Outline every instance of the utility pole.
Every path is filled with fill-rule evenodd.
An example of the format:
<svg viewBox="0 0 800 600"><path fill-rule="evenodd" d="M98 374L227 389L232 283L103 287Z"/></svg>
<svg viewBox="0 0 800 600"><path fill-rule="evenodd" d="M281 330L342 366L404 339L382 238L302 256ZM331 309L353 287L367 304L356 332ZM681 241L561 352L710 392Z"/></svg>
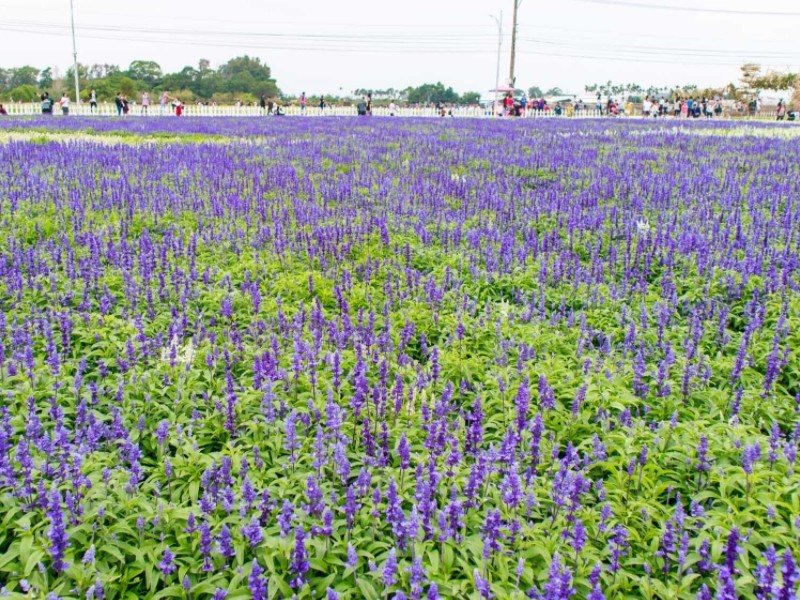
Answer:
<svg viewBox="0 0 800 600"><path fill-rule="evenodd" d="M70 0L71 22L73 49L73 55L74 63L73 67L74 71L74 79L76 98L76 105L80 105L80 93L79 80L77 56L74 19L74 11L73 0Z"/></svg>
<svg viewBox="0 0 800 600"><path fill-rule="evenodd" d="M522 2L522 0L513 0L514 4L513 9L513 18L511 42L510 67L509 76L509 86L514 87L515 85L515 64L517 25L518 9Z"/></svg>
<svg viewBox="0 0 800 600"><path fill-rule="evenodd" d="M490 15L492 19L494 19L497 25L498 31L498 41L497 62L496 71L495 94L495 98L493 108L493 114L497 114L498 102L498 96L500 67L502 43L502 11L500 11L500 18L493 16L495 15Z"/></svg>

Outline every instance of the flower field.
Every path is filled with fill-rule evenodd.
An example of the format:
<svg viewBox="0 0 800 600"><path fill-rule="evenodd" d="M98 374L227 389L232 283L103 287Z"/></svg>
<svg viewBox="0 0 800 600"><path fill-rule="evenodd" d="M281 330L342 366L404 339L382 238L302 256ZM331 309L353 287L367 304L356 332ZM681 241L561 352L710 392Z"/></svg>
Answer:
<svg viewBox="0 0 800 600"><path fill-rule="evenodd" d="M800 145L794 129L770 125L580 121L517 122L456 120L325 119L68 119L3 120L0 125L0 581L3 595L22 598L354 599L795 599L800 578L800 482L796 462L800 436Z"/></svg>

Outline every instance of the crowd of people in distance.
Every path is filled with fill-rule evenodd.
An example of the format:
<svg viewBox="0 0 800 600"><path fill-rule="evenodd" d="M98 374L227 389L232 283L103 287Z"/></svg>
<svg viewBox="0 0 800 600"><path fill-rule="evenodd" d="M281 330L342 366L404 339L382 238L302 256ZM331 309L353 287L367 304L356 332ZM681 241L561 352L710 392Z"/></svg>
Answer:
<svg viewBox="0 0 800 600"><path fill-rule="evenodd" d="M704 97L696 99L692 97L686 98L674 98L670 100L663 97L659 99L648 97L643 100L642 115L648 117L670 116L685 118L710 118L723 116L723 107L721 98L709 99Z"/></svg>
<svg viewBox="0 0 800 600"><path fill-rule="evenodd" d="M596 97L596 102L593 107L588 105L581 99L575 97L554 102L552 107L545 98L533 98L527 99L523 96L515 97L509 91L494 109L494 114L501 116L522 117L540 113L571 116L575 114L584 115L588 113L605 116L636 116L640 114L645 118L666 117L693 119L705 118L710 119L733 115L757 116L762 110L761 102L757 99L751 100L746 106L739 102L727 108L720 97L710 98L688 96L658 97L648 96L640 103L629 97L624 103L609 96L603 99L599 92ZM775 115L778 120L795 120L799 116L790 110L784 101L780 100L776 108Z"/></svg>
<svg viewBox="0 0 800 600"><path fill-rule="evenodd" d="M57 103L58 104L63 115L69 115L70 99L67 93L63 94L62 98L56 102L51 98L49 92L45 91L40 95L41 111L43 115L53 114ZM161 94L159 105L159 114L164 115L172 112L178 116L182 116L185 105L179 99L170 97L168 90ZM129 100L128 96L118 91L115 96L114 101L118 116L128 115L136 103ZM140 97L139 110L142 115L150 115L150 96L148 92L143 92ZM98 103L95 89L90 89L88 103L92 114L98 112ZM4 109L0 114L7 114Z"/></svg>
<svg viewBox="0 0 800 600"><path fill-rule="evenodd" d="M691 119L763 115L761 101L755 98L746 103L721 100L720 96L714 98L674 95L646 96L642 101L638 98L627 98L624 103L610 96L603 98L599 91L594 99L590 96L587 102L577 97L560 99L530 98L509 92L497 101L473 105L477 109L483 109L486 116L520 117L551 113L556 116L641 116L645 118L665 117ZM117 115L121 117L135 111L142 115L152 114L150 93L145 91L140 94L138 104L121 91L116 93L114 100ZM235 107L259 107L265 116L284 116L286 107L279 100L262 93L257 101L244 103L237 100ZM187 105L168 91L159 92L158 115L174 114L179 117L184 115ZM57 109L65 116L70 114L71 99L66 92L57 102L45 91L40 96L41 114L52 115ZM459 114L459 104L436 102L425 104L414 104L413 108L435 108L435 114L441 117L452 117ZM780 100L774 110L773 116L779 121L795 121L800 119L800 113L792 109L784 100ZM373 115L373 94L365 94L354 104L358 116ZM323 94L313 101L320 110L314 114L328 114L327 109L332 113L336 107L328 104ZM387 106L384 98L380 112L392 116L400 115L400 108L394 99ZM90 89L88 96L88 103L91 114L99 113L96 89ZM294 103L295 109L299 105L300 115L307 114L308 97L304 91ZM217 106L217 102L197 101L198 106ZM8 115L8 110L0 103L0 115Z"/></svg>

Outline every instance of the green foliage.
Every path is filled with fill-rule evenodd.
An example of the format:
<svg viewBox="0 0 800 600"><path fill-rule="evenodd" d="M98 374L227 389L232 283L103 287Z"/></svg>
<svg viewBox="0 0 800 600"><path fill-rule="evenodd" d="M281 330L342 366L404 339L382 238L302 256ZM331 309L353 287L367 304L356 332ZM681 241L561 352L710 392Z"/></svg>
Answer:
<svg viewBox="0 0 800 600"><path fill-rule="evenodd" d="M580 188L592 173L585 163L547 161L565 142L559 131L492 129L474 146L476 128L466 126L442 140L437 124L371 134L339 126L311 151L198 137L167 146L113 147L82 139L80 150L46 139L23 147L32 157L23 186L12 168L0 175L7 188L0 241L5 276L4 326L36 334L33 377L8 363L24 361L24 335L14 336L0 379L12 445L2 447L13 467L13 492L4 472L0 497L0 579L12 596L47 597L84 598L99 579L108 598L210 598L218 587L244 600L253 559L266 571L271 598L291 598L293 533L282 533L278 516L285 501L296 509L294 525L320 526L308 507L307 478L316 479L333 511L330 535L310 535L308 584L297 592L298 599L323 598L329 586L350 600L392 597L369 562L383 565L391 548L398 550L398 588L408 589L412 559L419 557L442 597L476 600L475 569L489 578L496 599L519 600L530 587L545 584L555 553L574 572L575 599L588 596L593 565L610 563L612 528L624 525L631 541L619 571L600 574L606 598L691 600L702 583L713 587L717 575L700 567L699 541L708 539L712 561L721 565L732 526L747 534L736 560L738 597L755 597L755 572L766 548L797 549L800 481L787 455L798 416L792 398L800 392L800 305L796 288L766 293L766 276L755 275L733 295L742 275L727 265L701 272L693 249L644 264L656 247L647 235L618 236L613 216L633 207L621 187L600 199ZM627 163L637 164L635 183L657 181L656 190L681 181L686 155L713 143L708 166L731 165L719 183L741 191L741 226L793 214L778 201L758 205L743 189L758 158L741 151L747 140L655 138L650 148L638 138L598 130L619 161L602 172L629 177ZM482 447L494 461L459 529L461 540L417 535L408 547L399 548L386 516L388 481L396 481L407 518L432 460L441 471L431 493L439 516L453 499L464 503L469 471L489 456L464 450L464 434L479 397L484 415ZM35 475L56 482L80 505L80 515L65 508L69 540L64 574L52 572L47 514L35 485L25 493L21 453L35 455ZM430 185L413 202L436 201L435 220L407 211L383 239L362 215L387 215L386 186L406 192L419 181ZM233 557L212 550L209 570L203 569L199 533L187 530L191 512L217 539L224 525L233 533ZM604 279L591 287L556 278L558 241L580 268L606 268ZM521 530L503 529L503 551L485 561L481 533L490 507ZM525 418L541 417L545 432L534 463L532 427L514 430L516 396L527 380L532 401ZM353 470L344 480L336 472L328 402L344 410L345 455ZM684 567L677 568L677 550L657 554L668 523L679 518L692 539ZM364 465L373 473L350 528L340 502ZM773 391L764 393L765 359L778 332L787 361ZM732 415L729 375L743 339L748 350L738 414ZM504 477L517 462L528 472L523 505L504 501ZM649 356L641 377L649 389L635 394L634 358L625 341L632 329ZM553 494L570 451L574 508L557 506ZM353 418L357 363L365 356L367 393L359 422ZM696 315L724 299L730 319L698 330ZM466 179L509 190L492 205L487 194L460 193ZM284 441L290 410L303 416L292 463ZM263 540L251 548L239 533L250 517L263 518ZM508 237L493 235L508 218L546 197ZM446 448L436 456L429 413L451 414L441 432ZM749 475L742 469L742 448L758 440L765 451ZM510 134L520 149L511 160L480 151L489 143L503 148ZM579 518L589 539L580 555L572 550L568 534ZM522 250L530 240L542 240L541 252L520 253L505 267L504 242ZM770 431L776 423L783 435L777 460L766 460ZM762 326L746 338L748 302L755 297ZM177 572L165 576L157 568L167 544L176 555ZM412 467L403 473L396 446L402 433L408 437ZM257 363L273 363L275 378L268 386L255 384ZM594 166L605 163L592 141L566 154L587 153ZM554 406L546 409L537 383L542 375L552 385ZM591 229L574 226L579 214L603 206ZM69 170L62 156L48 163L46 158L63 151L92 169ZM45 338L50 333L59 352L60 371L54 375ZM707 437L709 470L697 470L700 435ZM266 495L245 506L244 477ZM681 219L699 198L665 206ZM225 401L234 393L234 431L227 429ZM788 197L764 169L757 183ZM549 203L574 191L581 202L561 207ZM364 430L387 447L367 453ZM333 352L341 354L341 384L334 385ZM348 542L358 548L358 564L346 567ZM513 439L513 458L499 460L506 439ZM220 465L230 461L231 501ZM413 324L415 335L401 348L401 330ZM666 168L656 173L648 162L658 152ZM321 440L326 460L318 467L313 453ZM635 268L629 288L611 290ZM295 228L281 239L279 219ZM230 317L219 310L226 298L233 303ZM170 430L162 441L156 429L164 421ZM131 484L134 458L142 479ZM440 351L436 376L430 347ZM712 226L689 241L697 247ZM68 327L60 317L76 307ZM662 360L669 364L658 389ZM582 385L586 396L572 409ZM211 508L197 510L204 495ZM82 560L94 545L95 560Z"/></svg>
<svg viewBox="0 0 800 600"><path fill-rule="evenodd" d="M198 68L187 66L176 72L164 74L159 64L153 61L133 60L127 70L122 71L117 65L103 64L89 65L78 63L78 71L82 99L88 99L89 89L95 89L97 98L102 101L112 101L118 91L132 99L142 91L154 92L169 91L174 98L179 91L181 100L195 99L210 99L216 95L227 94L228 99L247 100L256 99L263 93L271 97L278 97L280 93L269 67L256 57L243 56L231 59L217 70L211 68L209 61L202 59L198 64ZM40 72L34 67L22 67L15 69L0 69L0 97L27 99L29 94L11 93L14 88L26 85L48 88L56 83L52 77L52 69L48 68ZM73 68L69 67L64 75L64 85L71 90L73 78Z"/></svg>
<svg viewBox="0 0 800 600"><path fill-rule="evenodd" d="M159 64L153 61L135 60L129 65L126 75L132 79L140 81L152 88L161 82L163 75L162 70Z"/></svg>
<svg viewBox="0 0 800 600"><path fill-rule="evenodd" d="M38 100L40 95L36 87L32 85L22 85L11 90L3 95L5 98L12 99L15 101L32 102Z"/></svg>
<svg viewBox="0 0 800 600"><path fill-rule="evenodd" d="M541 88L537 86L533 86L528 89L528 97L533 98L541 98L545 95Z"/></svg>
<svg viewBox="0 0 800 600"><path fill-rule="evenodd" d="M454 91L452 87L446 87L440 82L433 84L425 84L415 87L406 89L406 101L413 104L450 103L456 103L460 101L459 95Z"/></svg>
<svg viewBox="0 0 800 600"><path fill-rule="evenodd" d="M466 92L460 96L460 103L468 105L474 104L478 104L481 99L481 94L478 92Z"/></svg>

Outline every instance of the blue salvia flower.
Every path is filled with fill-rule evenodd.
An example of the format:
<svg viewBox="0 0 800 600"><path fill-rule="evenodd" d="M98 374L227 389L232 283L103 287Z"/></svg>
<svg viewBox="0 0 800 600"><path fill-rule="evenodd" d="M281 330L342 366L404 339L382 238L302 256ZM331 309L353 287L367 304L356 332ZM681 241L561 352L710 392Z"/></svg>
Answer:
<svg viewBox="0 0 800 600"><path fill-rule="evenodd" d="M701 472L706 472L710 470L710 463L707 456L708 450L708 440L705 435L701 435L697 450L696 469Z"/></svg>
<svg viewBox="0 0 800 600"><path fill-rule="evenodd" d="M474 579L475 589L480 595L484 600L488 600L494 597L491 591L490 584L488 580L483 578L479 570L475 569L473 573Z"/></svg>
<svg viewBox="0 0 800 600"><path fill-rule="evenodd" d="M252 563L251 570L248 579L248 588L251 593L253 600L267 600L268 596L268 583L263 570L255 558Z"/></svg>
<svg viewBox="0 0 800 600"><path fill-rule="evenodd" d="M756 442L753 444L745 447L742 460L742 466L746 474L748 475L752 474L754 465L760 457L761 453L761 448L760 443Z"/></svg>
<svg viewBox="0 0 800 600"><path fill-rule="evenodd" d="M717 591L715 596L715 600L738 600L738 596L736 591L732 573L727 566L724 566L719 569L717 581Z"/></svg>
<svg viewBox="0 0 800 600"><path fill-rule="evenodd" d="M358 563L358 556L354 548L351 543L348 543L347 550L347 559L345 563L346 568L355 569Z"/></svg>
<svg viewBox="0 0 800 600"><path fill-rule="evenodd" d="M780 600L796 600L797 596L796 593L798 581L800 583L800 571L797 566L791 549L785 549L781 569L782 578L783 582L777 597Z"/></svg>
<svg viewBox="0 0 800 600"><path fill-rule="evenodd" d="M241 529L241 533L252 549L260 544L263 540L263 535L261 526L257 518L253 517L248 525L243 526Z"/></svg>
<svg viewBox="0 0 800 600"><path fill-rule="evenodd" d="M53 489L50 495L47 510L47 515L50 520L50 526L48 529L48 536L50 543L49 552L51 556L53 569L58 573L66 570L68 566L64 561L64 557L65 551L69 544L68 538L64 522L61 504L61 494L57 489Z"/></svg>
<svg viewBox="0 0 800 600"><path fill-rule="evenodd" d="M730 532L726 546L725 557L725 565L732 577L737 572L735 566L736 561L741 551L739 544L740 536L737 528L733 527Z"/></svg>
<svg viewBox="0 0 800 600"><path fill-rule="evenodd" d="M697 600L713 600L711 592L706 584L703 584L698 592L696 596Z"/></svg>
<svg viewBox="0 0 800 600"><path fill-rule="evenodd" d="M412 566L406 570L410 572L409 587L410 585L410 598L413 600L420 600L423 593L423 588L427 580L425 570L422 564L422 559L418 556L413 559Z"/></svg>
<svg viewBox="0 0 800 600"><path fill-rule="evenodd" d="M227 559L228 558L235 556L231 535L227 525L223 525L218 538L218 550L221 555Z"/></svg>
<svg viewBox="0 0 800 600"><path fill-rule="evenodd" d="M776 569L778 562L778 554L772 545L764 552L764 562L759 564L755 570L755 574L757 582L756 595L757 600L769 600L775 596L776 592Z"/></svg>
<svg viewBox="0 0 800 600"><path fill-rule="evenodd" d="M394 585L396 581L397 566L396 549L391 548L381 572L381 576L384 586L388 588Z"/></svg>
<svg viewBox="0 0 800 600"><path fill-rule="evenodd" d="M163 553L162 558L158 566L163 575L166 577L172 574L177 568L174 563L174 559L175 557L168 546L166 546Z"/></svg>
<svg viewBox="0 0 800 600"><path fill-rule="evenodd" d="M558 552L553 557L548 576L548 580L544 588L544 596L549 599L556 600L568 600L575 594L575 590L572 586L572 575L568 567L562 564Z"/></svg>
<svg viewBox="0 0 800 600"><path fill-rule="evenodd" d="M295 530L295 543L294 548L291 554L290 571L295 575L291 583L293 587L298 589L304 585L305 581L305 575L308 571L310 567L308 560L308 556L305 545L305 529L300 525Z"/></svg>

